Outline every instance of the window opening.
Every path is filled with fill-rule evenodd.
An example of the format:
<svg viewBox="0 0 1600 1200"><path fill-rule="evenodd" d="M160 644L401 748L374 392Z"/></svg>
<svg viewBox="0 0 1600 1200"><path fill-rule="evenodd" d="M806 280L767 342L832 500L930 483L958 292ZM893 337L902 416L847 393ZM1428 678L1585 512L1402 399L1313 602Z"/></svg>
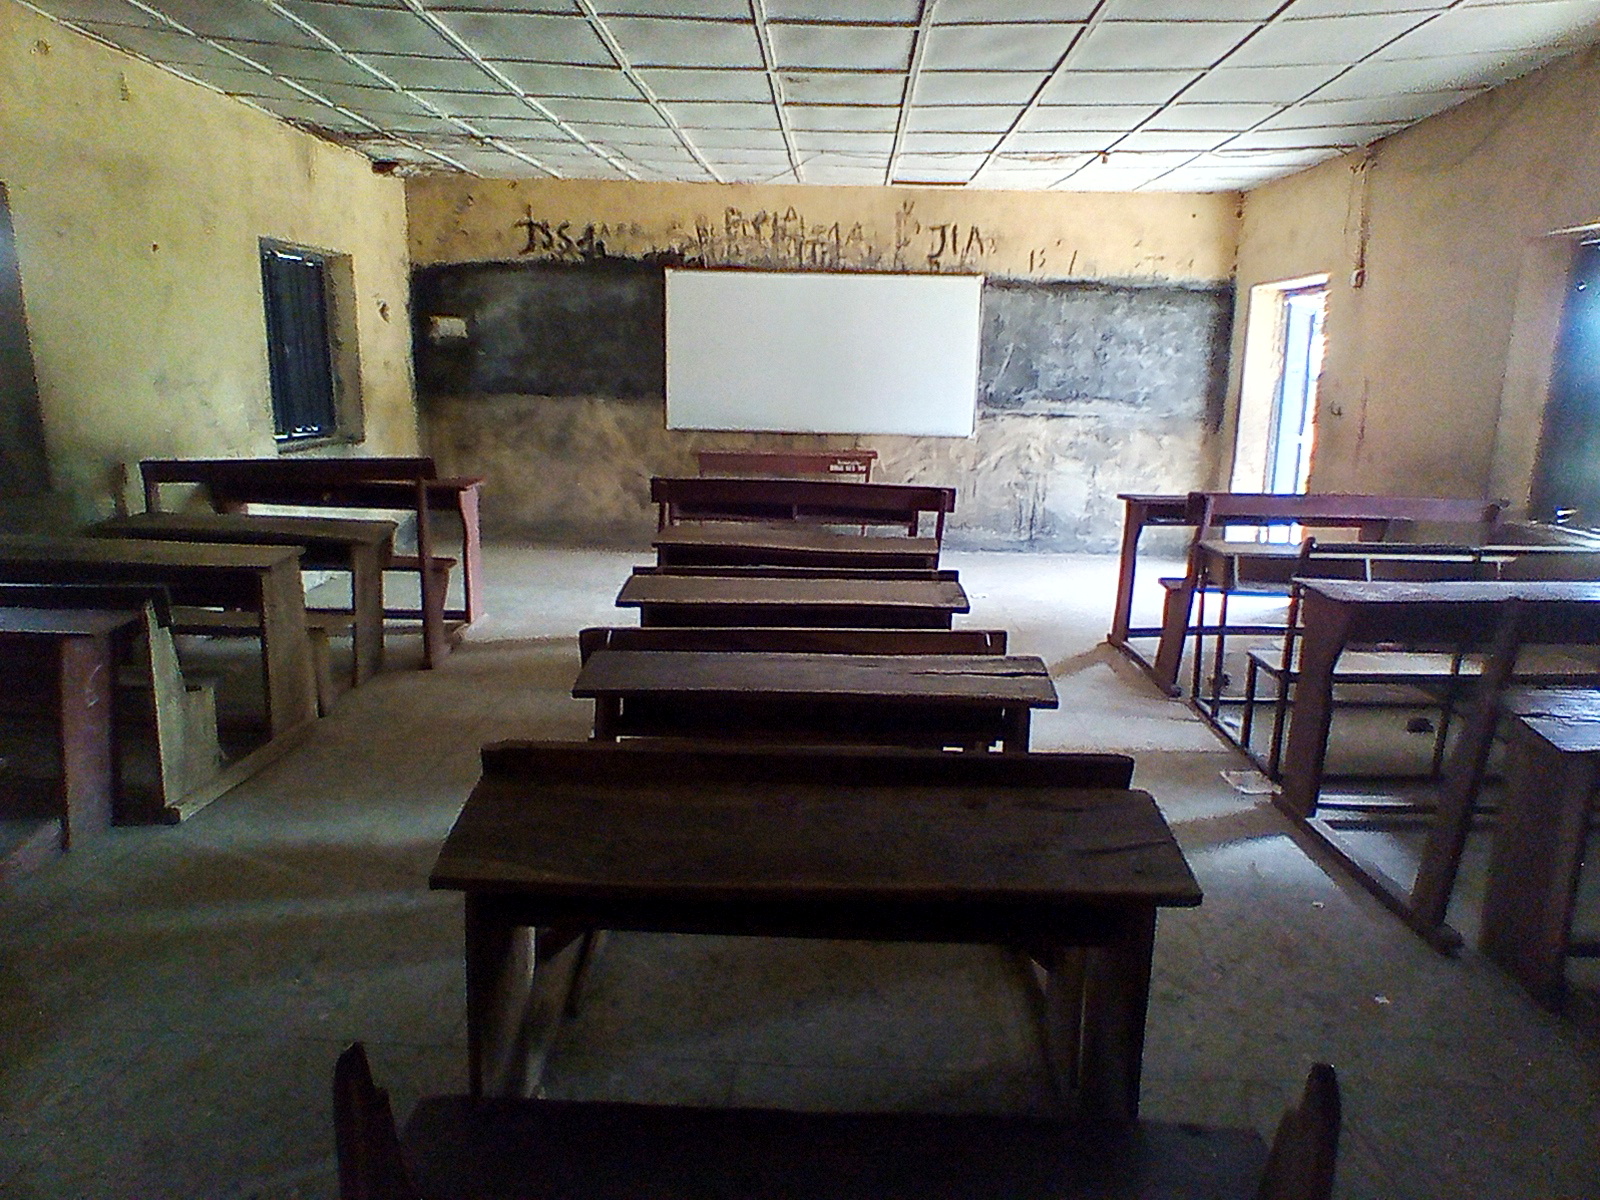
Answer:
<svg viewBox="0 0 1600 1200"><path fill-rule="evenodd" d="M332 437L339 432L328 292L328 274L326 256L310 251L263 243L261 257L275 435L280 443Z"/></svg>
<svg viewBox="0 0 1600 1200"><path fill-rule="evenodd" d="M1589 528L1600 528L1600 241L1590 240L1578 246L1568 278L1530 504L1530 514L1534 519Z"/></svg>

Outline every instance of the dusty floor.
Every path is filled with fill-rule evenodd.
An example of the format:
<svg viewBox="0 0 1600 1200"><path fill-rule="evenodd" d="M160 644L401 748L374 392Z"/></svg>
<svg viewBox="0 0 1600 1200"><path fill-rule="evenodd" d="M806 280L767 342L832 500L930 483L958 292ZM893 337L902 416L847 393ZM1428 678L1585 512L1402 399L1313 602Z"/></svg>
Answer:
<svg viewBox="0 0 1600 1200"><path fill-rule="evenodd" d="M465 1068L460 897L426 890L432 858L476 777L476 748L496 738L584 737L591 712L569 697L580 625L627 622L610 601L635 554L497 548L490 557L490 616L437 673L410 672L415 638L395 642L394 669L344 700L304 747L179 827L117 830L0 893L0 1198L329 1197L337 1194L328 1099L332 1061L345 1042L361 1037L402 1114L420 1093L463 1089ZM966 625L1010 629L1013 650L1049 661L1063 706L1036 719L1034 747L1122 749L1137 755L1136 783L1157 795L1207 894L1203 907L1161 916L1145 1064L1143 1113L1158 1118L1270 1128L1313 1059L1337 1065L1346 1102L1339 1194L1350 1198L1600 1196L1600 1021L1587 983L1568 1018L1548 1016L1471 949L1454 960L1433 953L1355 886L1306 855L1265 797L1237 792L1220 774L1245 765L1180 703L1159 698L1143 676L1104 647L1115 561L1105 557L951 554L974 603ZM1038 1046L1020 985L998 955L980 950L630 936L615 938L600 963L584 1014L565 1031L546 1078L550 1095L788 1106L1030 1110L1045 1100ZM1472 930L1471 897L1453 917Z"/></svg>

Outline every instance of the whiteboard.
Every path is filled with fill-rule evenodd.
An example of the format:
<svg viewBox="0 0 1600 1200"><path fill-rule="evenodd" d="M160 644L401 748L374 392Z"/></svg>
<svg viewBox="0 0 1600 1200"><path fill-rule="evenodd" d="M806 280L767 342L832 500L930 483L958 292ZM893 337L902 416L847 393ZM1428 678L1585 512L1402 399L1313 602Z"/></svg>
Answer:
<svg viewBox="0 0 1600 1200"><path fill-rule="evenodd" d="M967 437L973 430L979 352L981 276L793 273L667 270L666 275L666 424L669 429L913 435Z"/></svg>

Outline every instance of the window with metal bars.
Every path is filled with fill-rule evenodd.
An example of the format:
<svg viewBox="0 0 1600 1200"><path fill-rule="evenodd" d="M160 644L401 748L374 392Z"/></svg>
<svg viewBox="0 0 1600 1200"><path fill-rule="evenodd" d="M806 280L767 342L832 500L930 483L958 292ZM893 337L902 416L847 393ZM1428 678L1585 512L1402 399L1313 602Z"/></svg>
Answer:
<svg viewBox="0 0 1600 1200"><path fill-rule="evenodd" d="M261 257L272 401L276 438L283 443L334 437L340 432L330 315L328 262L326 256L313 251L265 242L261 244Z"/></svg>

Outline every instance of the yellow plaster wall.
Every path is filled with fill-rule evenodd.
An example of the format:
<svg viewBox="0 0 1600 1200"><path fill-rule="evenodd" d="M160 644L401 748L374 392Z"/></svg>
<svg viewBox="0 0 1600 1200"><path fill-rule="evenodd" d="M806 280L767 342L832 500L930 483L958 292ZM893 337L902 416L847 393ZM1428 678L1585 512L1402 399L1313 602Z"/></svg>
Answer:
<svg viewBox="0 0 1600 1200"><path fill-rule="evenodd" d="M1325 271L1331 276L1325 357L1311 479L1312 490L1481 495L1490 491L1525 500L1531 463L1525 426L1540 419L1537 410L1502 415L1501 402L1520 276L1531 249L1548 231L1600 220L1600 50L1591 48L1379 142L1368 155L1339 159L1249 193L1245 199L1238 257L1236 343L1243 334L1251 286ZM1523 456L1509 469L1496 443L1519 431ZM1364 236L1366 243L1364 287L1351 285ZM1229 413L1237 412L1239 357L1234 354Z"/></svg>
<svg viewBox="0 0 1600 1200"><path fill-rule="evenodd" d="M598 241L610 256L639 258L664 253L707 265L743 265L834 270L961 271L1020 278L1207 284L1231 277L1238 217L1238 194L1150 194L1037 193L923 188L856 188L548 180L489 180L440 175L410 180L407 191L412 259L418 265L459 261L579 259Z"/></svg>
<svg viewBox="0 0 1600 1200"><path fill-rule="evenodd" d="M356 452L415 453L417 420L411 377L404 194L400 182L375 176L365 158L305 135L247 106L176 78L0 0L0 179L9 189L54 485L83 516L109 508L118 490L118 464L160 455L264 455L274 453L257 239L265 237L352 255L366 440Z"/></svg>

